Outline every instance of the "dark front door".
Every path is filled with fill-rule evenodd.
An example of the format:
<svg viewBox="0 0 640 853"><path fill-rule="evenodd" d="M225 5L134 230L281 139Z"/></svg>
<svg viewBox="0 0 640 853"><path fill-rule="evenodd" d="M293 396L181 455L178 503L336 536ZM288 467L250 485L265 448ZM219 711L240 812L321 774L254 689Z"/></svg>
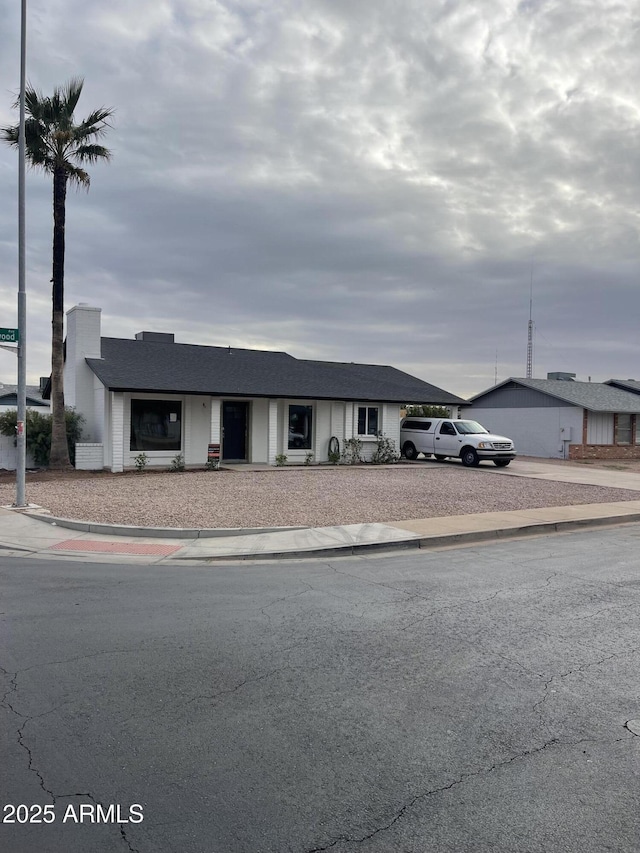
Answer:
<svg viewBox="0 0 640 853"><path fill-rule="evenodd" d="M245 461L247 457L247 436L248 402L223 402L222 424L223 428L222 443L222 456L223 460Z"/></svg>

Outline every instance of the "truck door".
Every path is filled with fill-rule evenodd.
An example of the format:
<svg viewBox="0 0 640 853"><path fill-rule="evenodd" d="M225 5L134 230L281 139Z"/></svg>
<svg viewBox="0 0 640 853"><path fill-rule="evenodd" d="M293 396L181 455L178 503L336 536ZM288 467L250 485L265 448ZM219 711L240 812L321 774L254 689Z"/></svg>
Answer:
<svg viewBox="0 0 640 853"><path fill-rule="evenodd" d="M449 421L443 421L436 433L434 442L435 448L434 453L438 455L449 456L459 456L462 443L463 437L457 433L453 424Z"/></svg>

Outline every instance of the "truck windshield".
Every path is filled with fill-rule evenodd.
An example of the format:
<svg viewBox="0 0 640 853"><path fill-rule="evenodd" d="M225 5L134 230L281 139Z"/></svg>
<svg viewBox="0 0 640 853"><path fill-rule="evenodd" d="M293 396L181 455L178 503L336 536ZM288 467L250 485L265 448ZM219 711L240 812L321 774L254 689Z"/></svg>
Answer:
<svg viewBox="0 0 640 853"><path fill-rule="evenodd" d="M461 434L485 434L489 432L486 429L478 423L474 421L461 420L454 422L457 432Z"/></svg>

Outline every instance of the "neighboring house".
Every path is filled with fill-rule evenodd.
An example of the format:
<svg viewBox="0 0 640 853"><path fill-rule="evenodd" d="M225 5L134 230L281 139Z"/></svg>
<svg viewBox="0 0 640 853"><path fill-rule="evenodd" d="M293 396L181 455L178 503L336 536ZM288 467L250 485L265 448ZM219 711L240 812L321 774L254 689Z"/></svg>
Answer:
<svg viewBox="0 0 640 853"><path fill-rule="evenodd" d="M576 382L569 378L573 374L549 374L565 378L530 379L511 378L471 398L463 416L477 420L492 432L506 435L514 440L518 454L550 458L584 459L589 458L640 458L640 382L636 394L606 383Z"/></svg>
<svg viewBox="0 0 640 853"><path fill-rule="evenodd" d="M328 460L329 439L336 436L342 450L345 440L358 435L369 458L375 446L378 431L399 443L400 406L407 403L458 406L465 400L392 367L295 359L287 353L175 343L173 334L142 332L133 340L101 337L101 309L79 304L68 312L65 371L65 402L85 416L83 443L76 447L76 467L90 469L108 468L116 472L133 467L138 454L146 454L149 466L166 467L181 453L187 466L204 466L209 444L220 444L222 461L276 464L276 455L285 454L289 462L304 461L309 453L319 462Z"/></svg>
<svg viewBox="0 0 640 853"><path fill-rule="evenodd" d="M633 393L640 394L640 381L631 379L624 380L620 379L609 379L604 384L619 388L619 389L629 391Z"/></svg>
<svg viewBox="0 0 640 853"><path fill-rule="evenodd" d="M17 451L15 437L0 435L0 469L7 470L15 470L17 466ZM26 405L28 409L36 409L46 414L50 412L49 404L42 396L42 381L40 386L26 386ZM0 413L4 413L10 409L17 409L17 385L0 384ZM30 453L26 453L26 467L34 467L34 462Z"/></svg>

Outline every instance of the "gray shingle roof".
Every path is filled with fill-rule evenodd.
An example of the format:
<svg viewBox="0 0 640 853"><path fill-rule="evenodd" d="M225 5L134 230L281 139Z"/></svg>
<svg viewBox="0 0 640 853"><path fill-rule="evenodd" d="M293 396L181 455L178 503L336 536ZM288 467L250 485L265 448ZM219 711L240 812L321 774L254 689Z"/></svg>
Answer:
<svg viewBox="0 0 640 853"><path fill-rule="evenodd" d="M617 387L623 390L627 390L633 393L640 394L640 381L631 379L624 380L616 379L609 379L604 384Z"/></svg>
<svg viewBox="0 0 640 853"><path fill-rule="evenodd" d="M390 366L329 362L297 359L283 352L278 352L111 338L101 338L101 359L87 358L87 363L103 384L112 390L226 396L277 397L455 405L465 403L459 397Z"/></svg>
<svg viewBox="0 0 640 853"><path fill-rule="evenodd" d="M471 398L469 402L476 402L480 398L509 383L516 383L549 395L565 402L596 412L623 413L640 413L640 396L614 387L609 384L571 381L565 381L544 379L510 378L504 382Z"/></svg>
<svg viewBox="0 0 640 853"><path fill-rule="evenodd" d="M5 406L17 406L17 396L18 386L4 383L0 385L0 405ZM44 400L39 386L26 385L26 405L32 407L36 406L49 407L49 403Z"/></svg>

